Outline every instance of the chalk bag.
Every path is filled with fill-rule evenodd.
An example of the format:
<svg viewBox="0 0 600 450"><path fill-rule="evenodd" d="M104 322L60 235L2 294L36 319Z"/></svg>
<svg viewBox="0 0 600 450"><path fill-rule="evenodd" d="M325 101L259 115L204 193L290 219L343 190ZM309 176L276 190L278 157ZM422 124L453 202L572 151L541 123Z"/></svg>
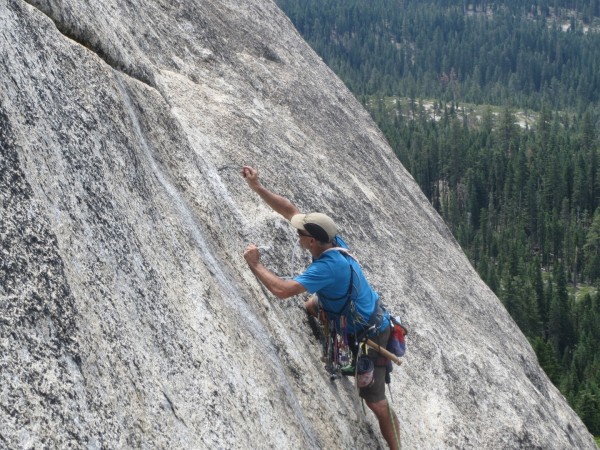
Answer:
<svg viewBox="0 0 600 450"><path fill-rule="evenodd" d="M394 324L387 344L386 349L398 357L402 357L405 353L406 349L405 336L405 331L400 325Z"/></svg>
<svg viewBox="0 0 600 450"><path fill-rule="evenodd" d="M361 356L357 361L356 365L357 375L357 384L358 388L366 388L370 386L373 382L373 378L374 364L372 360L365 356Z"/></svg>

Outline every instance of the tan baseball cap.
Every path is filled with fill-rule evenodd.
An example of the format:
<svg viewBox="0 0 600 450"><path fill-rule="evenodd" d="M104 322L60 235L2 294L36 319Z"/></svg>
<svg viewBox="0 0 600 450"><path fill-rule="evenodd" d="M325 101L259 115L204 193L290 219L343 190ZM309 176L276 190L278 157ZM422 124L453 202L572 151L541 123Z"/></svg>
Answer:
<svg viewBox="0 0 600 450"><path fill-rule="evenodd" d="M291 219L291 224L297 229L305 231L319 241L327 243L333 240L337 233L337 226L331 218L325 214L313 212L313 213L294 215Z"/></svg>

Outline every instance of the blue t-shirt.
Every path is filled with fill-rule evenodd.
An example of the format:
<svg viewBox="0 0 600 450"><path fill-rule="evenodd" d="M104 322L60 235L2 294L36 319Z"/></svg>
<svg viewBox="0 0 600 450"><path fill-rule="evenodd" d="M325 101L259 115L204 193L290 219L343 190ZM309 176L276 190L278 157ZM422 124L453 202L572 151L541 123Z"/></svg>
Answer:
<svg viewBox="0 0 600 450"><path fill-rule="evenodd" d="M354 304L354 309L350 306L345 312L348 333L361 332L363 328L368 322L375 309L378 298L378 294L373 290L366 279L360 266L355 259L338 250L328 250L315 259L303 274L297 276L293 279L300 283L310 294L317 293L322 307L328 314L329 318L335 319L339 331L339 315L345 308L352 278L351 300ZM335 246L347 248L346 244L340 237L336 237ZM379 328L381 330L390 324L386 313L384 321Z"/></svg>

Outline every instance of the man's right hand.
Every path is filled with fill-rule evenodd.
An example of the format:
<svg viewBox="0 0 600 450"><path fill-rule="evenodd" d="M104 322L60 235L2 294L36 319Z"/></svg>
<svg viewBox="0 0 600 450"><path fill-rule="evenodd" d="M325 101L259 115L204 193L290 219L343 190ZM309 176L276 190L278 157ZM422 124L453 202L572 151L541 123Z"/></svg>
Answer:
<svg viewBox="0 0 600 450"><path fill-rule="evenodd" d="M289 221L294 215L299 213L299 210L289 200L266 189L260 182L257 170L250 166L243 166L240 171L241 176L245 179L249 187L254 191L276 212L280 214Z"/></svg>
<svg viewBox="0 0 600 450"><path fill-rule="evenodd" d="M251 189L256 190L259 186L258 175L258 171L250 166L243 166L240 172L242 176L246 181L248 185Z"/></svg>

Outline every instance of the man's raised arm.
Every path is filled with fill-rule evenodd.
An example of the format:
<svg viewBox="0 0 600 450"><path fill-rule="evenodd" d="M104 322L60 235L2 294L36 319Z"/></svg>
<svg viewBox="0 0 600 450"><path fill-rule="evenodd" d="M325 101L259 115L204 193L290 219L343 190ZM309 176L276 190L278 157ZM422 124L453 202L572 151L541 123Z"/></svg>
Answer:
<svg viewBox="0 0 600 450"><path fill-rule="evenodd" d="M241 170L241 174L245 179L249 187L254 191L275 211L280 214L289 221L294 215L299 213L298 208L286 198L272 192L265 188L260 182L258 178L258 171L250 166L243 166Z"/></svg>

